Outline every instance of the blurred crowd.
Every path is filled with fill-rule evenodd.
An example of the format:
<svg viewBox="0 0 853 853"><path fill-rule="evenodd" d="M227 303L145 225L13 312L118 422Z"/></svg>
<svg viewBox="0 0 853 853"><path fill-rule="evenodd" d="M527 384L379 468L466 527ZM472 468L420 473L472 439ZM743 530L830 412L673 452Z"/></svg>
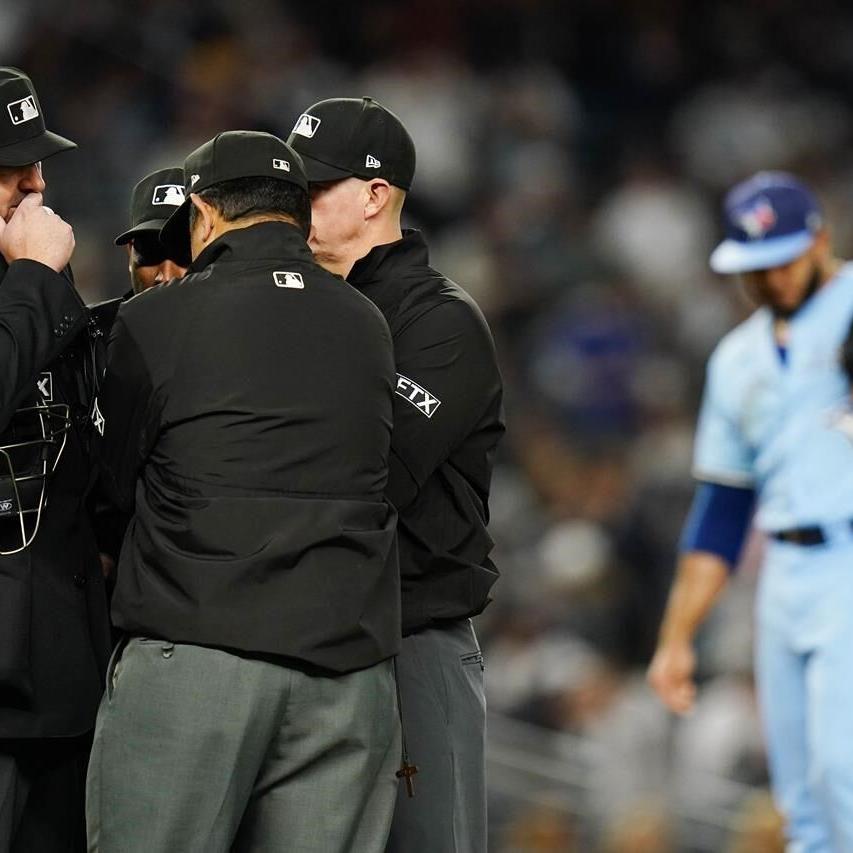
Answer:
<svg viewBox="0 0 853 853"><path fill-rule="evenodd" d="M767 779L752 682L750 608L760 541L752 540L727 605L704 633L701 651L703 695L695 715L677 725L658 706L643 682L691 494L690 453L704 362L717 339L750 311L735 283L713 277L706 256L720 235L718 209L725 188L759 168L790 168L812 183L826 206L841 257L853 248L853 103L853 10L840 0L805 5L786 0L648 0L366 0L362 3L205 0L88 0L80 2L0 0L0 46L4 60L29 71L53 127L78 142L81 150L46 166L50 204L74 225L78 243L74 263L78 285L90 303L126 290L125 256L111 241L125 226L130 188L153 168L181 164L186 153L223 128L265 129L286 136L303 107L324 97L371 95L399 114L418 144L418 168L409 207L409 224L426 230L435 264L475 295L494 329L507 388L508 434L494 480L491 524L502 581L478 626L484 643L491 710L558 732L570 732L599 747L585 811L606 851L688 850L671 807L673 789L684 803L705 795L699 780L714 776L761 788ZM571 850L576 827L550 827L548 813L495 814L495 850ZM722 850L779 850L778 826L766 801L749 799ZM742 842L750 830L762 841Z"/></svg>

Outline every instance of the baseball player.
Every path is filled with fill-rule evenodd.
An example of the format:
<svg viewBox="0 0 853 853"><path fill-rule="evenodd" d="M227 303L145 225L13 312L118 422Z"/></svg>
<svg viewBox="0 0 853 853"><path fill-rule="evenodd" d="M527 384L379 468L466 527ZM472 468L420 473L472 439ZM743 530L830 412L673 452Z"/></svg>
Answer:
<svg viewBox="0 0 853 853"><path fill-rule="evenodd" d="M115 238L115 244L127 247L132 290L134 294L171 279L183 277L189 264L189 257L172 258L159 240L159 231L171 215L184 201L183 168L168 168L156 171L144 177L137 183L132 191L130 209L131 227Z"/></svg>
<svg viewBox="0 0 853 853"><path fill-rule="evenodd" d="M789 173L760 173L732 189L725 200L726 238L711 255L711 269L722 274L738 274L758 310L722 339L709 361L695 445L696 497L683 533L682 553L648 677L664 703L675 712L687 713L695 702L693 635L726 586L755 509L755 525L768 536L757 602L756 670L775 798L786 819L791 848L804 853L853 851L853 609L853 445L838 427L838 414L845 407L850 387L839 365L839 353L853 315L853 266L835 258L821 210L812 192Z"/></svg>

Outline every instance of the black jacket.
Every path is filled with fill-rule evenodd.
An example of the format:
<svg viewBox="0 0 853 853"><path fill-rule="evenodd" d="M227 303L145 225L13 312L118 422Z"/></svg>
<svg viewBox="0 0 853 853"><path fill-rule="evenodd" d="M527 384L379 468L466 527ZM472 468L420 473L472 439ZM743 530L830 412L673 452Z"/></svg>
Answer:
<svg viewBox="0 0 853 853"><path fill-rule="evenodd" d="M34 261L18 261L9 266L0 261L0 446L12 443L21 415L13 420L15 411L40 399L70 405L71 423L62 455L47 488L48 498L34 542L20 553L0 556L0 738L77 735L91 729L103 688L102 676L109 651L109 632L104 589L94 538L84 502L91 481L89 408L94 394L92 343L88 329L90 317L69 279ZM9 551L17 538L18 516L6 514L0 520L0 549Z"/></svg>
<svg viewBox="0 0 853 853"><path fill-rule="evenodd" d="M379 311L353 288L315 264L302 234L289 224L269 222L227 232L203 251L185 278L144 292L121 306L112 334L101 411L104 417L103 458L106 484L121 509L136 509L121 551L112 609L115 624L126 632L253 653L278 655L340 673L366 667L397 653L399 642L399 582L394 529L395 513L384 499L390 438L394 371L390 333Z"/></svg>
<svg viewBox="0 0 853 853"><path fill-rule="evenodd" d="M476 615L485 608L498 573L488 556L493 544L487 532L489 489L495 448L504 431L502 411L502 385L491 334L479 308L460 287L429 266L427 246L419 232L407 231L401 241L376 247L354 266L347 280L379 306L390 327L394 344L397 376L388 497L397 506L404 635L440 621Z"/></svg>

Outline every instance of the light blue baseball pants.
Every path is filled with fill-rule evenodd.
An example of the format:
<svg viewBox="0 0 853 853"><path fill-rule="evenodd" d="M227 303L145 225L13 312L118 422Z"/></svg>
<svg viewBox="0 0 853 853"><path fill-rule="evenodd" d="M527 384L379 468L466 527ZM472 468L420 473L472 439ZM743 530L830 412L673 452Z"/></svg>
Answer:
<svg viewBox="0 0 853 853"><path fill-rule="evenodd" d="M762 714L767 740L774 796L786 819L790 853L848 853L853 850L853 534L849 529L827 545L806 546L770 541L761 576L757 604L756 664Z"/></svg>

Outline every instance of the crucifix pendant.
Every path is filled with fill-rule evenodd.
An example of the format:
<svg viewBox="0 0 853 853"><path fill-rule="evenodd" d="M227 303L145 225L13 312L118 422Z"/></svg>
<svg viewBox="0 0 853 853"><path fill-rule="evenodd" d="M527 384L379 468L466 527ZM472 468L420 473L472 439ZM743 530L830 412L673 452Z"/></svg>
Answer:
<svg viewBox="0 0 853 853"><path fill-rule="evenodd" d="M401 767L395 774L397 778L403 778L405 782L408 798L414 798L414 786L413 779L414 775L418 773L418 767L409 763L408 759L404 759Z"/></svg>

